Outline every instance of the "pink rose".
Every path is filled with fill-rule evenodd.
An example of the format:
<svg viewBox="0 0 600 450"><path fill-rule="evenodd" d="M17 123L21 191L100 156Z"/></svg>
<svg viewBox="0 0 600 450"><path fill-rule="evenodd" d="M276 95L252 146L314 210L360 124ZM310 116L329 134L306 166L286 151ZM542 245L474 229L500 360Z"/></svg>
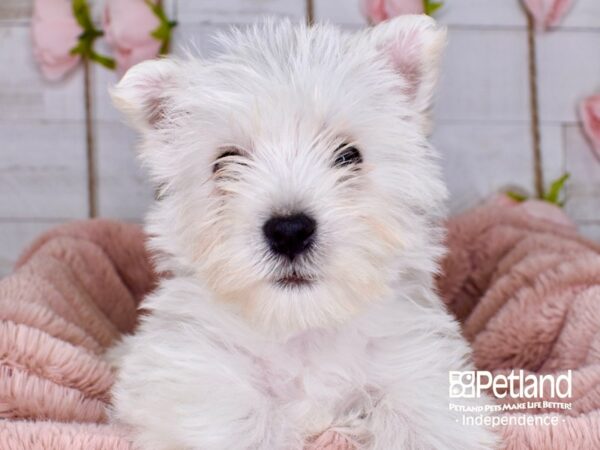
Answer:
<svg viewBox="0 0 600 450"><path fill-rule="evenodd" d="M160 21L144 0L106 0L103 21L103 25L106 41L114 50L118 74L122 75L131 67L145 60L154 58L158 56L162 43L150 34L160 26Z"/></svg>
<svg viewBox="0 0 600 450"><path fill-rule="evenodd" d="M70 51L78 45L78 36L82 33L82 29L74 18L70 0L35 0L33 8L32 29L32 37L35 57L45 77L50 80L57 80L63 77L77 65L80 59L80 55L71 55Z"/></svg>
<svg viewBox="0 0 600 450"><path fill-rule="evenodd" d="M584 131L594 150L599 159L600 157L600 94L586 98L581 104L580 109L580 114L583 124Z"/></svg>
<svg viewBox="0 0 600 450"><path fill-rule="evenodd" d="M363 14L373 25L395 16L407 14L421 14L425 13L424 6L424 0L361 0L361 10Z"/></svg>
<svg viewBox="0 0 600 450"><path fill-rule="evenodd" d="M533 17L538 28L542 29L557 26L563 17L570 8L572 6L573 0L523 0L524 5Z"/></svg>

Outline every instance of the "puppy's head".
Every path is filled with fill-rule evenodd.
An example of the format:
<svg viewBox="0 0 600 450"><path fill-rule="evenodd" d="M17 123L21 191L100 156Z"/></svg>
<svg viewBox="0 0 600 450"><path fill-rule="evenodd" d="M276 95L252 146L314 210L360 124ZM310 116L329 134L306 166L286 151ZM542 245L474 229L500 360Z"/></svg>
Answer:
<svg viewBox="0 0 600 450"><path fill-rule="evenodd" d="M414 287L429 283L440 251L437 225L446 193L426 137L428 114L445 34L426 16L405 16L351 35L331 26L304 27L284 22L269 22L244 31L235 30L218 38L223 52L212 59L166 59L144 63L131 69L113 92L115 104L126 113L143 138L139 153L161 193L148 221L154 247L166 255L163 268L200 279L214 293L216 300L232 304L251 324L277 333L335 324L349 319L371 302L379 301L400 285Z"/></svg>

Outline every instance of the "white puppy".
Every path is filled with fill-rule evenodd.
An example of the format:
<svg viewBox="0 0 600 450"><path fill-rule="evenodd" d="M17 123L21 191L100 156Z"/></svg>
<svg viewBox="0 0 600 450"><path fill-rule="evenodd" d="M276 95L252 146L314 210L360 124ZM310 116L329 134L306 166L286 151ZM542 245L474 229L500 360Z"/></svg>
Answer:
<svg viewBox="0 0 600 450"><path fill-rule="evenodd" d="M210 60L193 58L150 61L133 68L113 91L114 101L142 134L141 157L161 192L146 225L152 248L162 255L158 266L173 275L142 303L151 314L144 318L136 334L124 340L114 396L114 419L131 426L138 447L155 450L302 449L323 432L336 431L362 449L485 449L493 446L496 438L483 427L464 427L448 409L448 371L470 369L468 346L435 293L433 279L442 250L440 225L446 194L434 152L427 141L427 118L446 32L425 16L406 16L351 35L328 25L309 27L274 21L219 36L222 53Z"/></svg>

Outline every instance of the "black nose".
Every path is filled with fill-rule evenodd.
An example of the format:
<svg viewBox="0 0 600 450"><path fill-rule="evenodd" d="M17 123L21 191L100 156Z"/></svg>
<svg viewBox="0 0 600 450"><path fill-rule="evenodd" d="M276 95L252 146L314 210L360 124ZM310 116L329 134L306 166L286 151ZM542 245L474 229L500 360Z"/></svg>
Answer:
<svg viewBox="0 0 600 450"><path fill-rule="evenodd" d="M270 218L263 226L263 231L266 238L272 251L278 254L284 255L291 259L305 251L312 245L316 226L315 220L303 213L299 213L287 216L278 216Z"/></svg>

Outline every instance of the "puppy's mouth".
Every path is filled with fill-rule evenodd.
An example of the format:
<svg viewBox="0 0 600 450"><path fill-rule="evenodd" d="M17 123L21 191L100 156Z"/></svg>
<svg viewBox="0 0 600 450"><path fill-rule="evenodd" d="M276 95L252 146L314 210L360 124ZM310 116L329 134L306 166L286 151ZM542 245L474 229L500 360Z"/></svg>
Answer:
<svg viewBox="0 0 600 450"><path fill-rule="evenodd" d="M311 285L316 281L316 277L309 275L299 274L295 272L292 273L284 276L276 280L276 284L280 287L289 288L300 288L307 287Z"/></svg>

